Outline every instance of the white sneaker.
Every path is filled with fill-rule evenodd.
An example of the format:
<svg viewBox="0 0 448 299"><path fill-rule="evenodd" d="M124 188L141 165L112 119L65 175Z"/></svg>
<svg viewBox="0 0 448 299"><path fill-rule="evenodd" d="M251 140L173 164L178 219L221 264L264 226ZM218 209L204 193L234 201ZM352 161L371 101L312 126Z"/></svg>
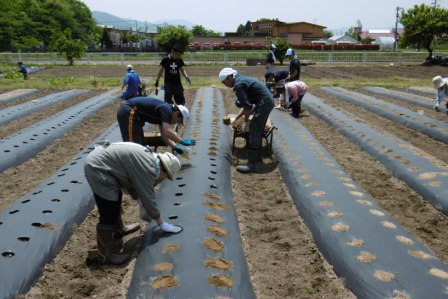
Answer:
<svg viewBox="0 0 448 299"><path fill-rule="evenodd" d="M436 105L435 104L433 108L436 112L440 112L440 109L438 104L437 104Z"/></svg>
<svg viewBox="0 0 448 299"><path fill-rule="evenodd" d="M275 105L274 109L282 109L282 106L280 104L276 106Z"/></svg>

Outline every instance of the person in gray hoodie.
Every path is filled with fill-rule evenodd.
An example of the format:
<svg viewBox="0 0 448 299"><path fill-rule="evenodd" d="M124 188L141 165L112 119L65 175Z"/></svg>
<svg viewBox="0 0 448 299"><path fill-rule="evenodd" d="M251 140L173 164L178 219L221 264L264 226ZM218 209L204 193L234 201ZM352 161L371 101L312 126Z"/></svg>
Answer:
<svg viewBox="0 0 448 299"><path fill-rule="evenodd" d="M112 143L104 141L95 147L85 158L84 170L85 176L92 190L99 213L99 222L96 229L97 233L97 244L99 254L102 258L102 263L106 264L119 265L127 262L130 258L130 254L115 254L114 249L117 240L140 229L140 225L136 223L129 225L124 225L121 219L121 210L122 196L124 191L128 192L134 200L138 200L143 207L150 221L154 219L162 231L168 233L178 233L182 231L182 227L165 222L162 218L155 199L155 191L154 186L166 178L172 180L181 167L180 161L172 153L155 153L147 147L131 142L122 142Z"/></svg>

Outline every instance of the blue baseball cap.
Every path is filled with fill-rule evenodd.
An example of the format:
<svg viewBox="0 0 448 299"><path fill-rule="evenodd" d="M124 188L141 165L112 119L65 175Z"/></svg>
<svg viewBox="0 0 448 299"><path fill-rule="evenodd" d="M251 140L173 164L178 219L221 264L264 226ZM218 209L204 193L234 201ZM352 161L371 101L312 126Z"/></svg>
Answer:
<svg viewBox="0 0 448 299"><path fill-rule="evenodd" d="M285 57L288 57L293 55L294 54L294 50L291 48L287 49L287 50L285 54Z"/></svg>

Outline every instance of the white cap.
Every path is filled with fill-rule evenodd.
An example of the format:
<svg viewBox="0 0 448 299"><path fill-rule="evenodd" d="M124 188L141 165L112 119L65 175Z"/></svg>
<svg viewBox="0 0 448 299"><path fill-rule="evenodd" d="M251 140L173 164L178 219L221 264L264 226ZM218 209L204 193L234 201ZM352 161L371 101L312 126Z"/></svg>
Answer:
<svg viewBox="0 0 448 299"><path fill-rule="evenodd" d="M225 68L221 70L219 74L219 78L221 82L225 80L229 75L236 75L238 72L235 70L231 68Z"/></svg>
<svg viewBox="0 0 448 299"><path fill-rule="evenodd" d="M271 44L270 48L272 49L276 49L276 48L275 44Z"/></svg>
<svg viewBox="0 0 448 299"><path fill-rule="evenodd" d="M128 66L127 64L127 71L133 70L133 66L129 64Z"/></svg>
<svg viewBox="0 0 448 299"><path fill-rule="evenodd" d="M433 78L432 82L434 86L434 88L438 89L442 87L444 85L448 83L448 79L446 78L442 78L441 76L437 76Z"/></svg>
<svg viewBox="0 0 448 299"><path fill-rule="evenodd" d="M177 106L179 109L182 115L183 121L183 125L186 126L188 119L189 115L189 111L186 106L181 105L177 105Z"/></svg>
<svg viewBox="0 0 448 299"><path fill-rule="evenodd" d="M178 158L174 155L170 153L167 152L158 154L160 161L163 165L164 171L166 171L169 179L172 180L174 179L174 175L180 170L181 166L181 164Z"/></svg>
<svg viewBox="0 0 448 299"><path fill-rule="evenodd" d="M285 57L288 57L293 55L293 50L294 49L291 48L287 49L287 50L285 54Z"/></svg>

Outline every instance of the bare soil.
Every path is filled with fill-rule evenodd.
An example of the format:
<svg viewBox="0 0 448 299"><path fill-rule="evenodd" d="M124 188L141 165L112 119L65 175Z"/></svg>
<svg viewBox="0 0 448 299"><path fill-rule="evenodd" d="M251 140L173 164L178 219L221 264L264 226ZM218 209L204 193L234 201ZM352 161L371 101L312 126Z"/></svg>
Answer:
<svg viewBox="0 0 448 299"><path fill-rule="evenodd" d="M288 193L278 169L274 156L264 156L261 173L245 175L237 173L232 166L232 179L234 198L244 249L257 299L283 298L356 298L351 292L345 288L343 279L337 277L332 268L321 255L310 233ZM354 179L377 203L403 226L434 252L437 257L448 264L448 218L437 211L404 183L396 178L377 161L364 152L333 128L314 116L309 116L298 119L319 141ZM135 259L123 267L99 266L85 263L96 251L95 226L99 218L95 208L85 220L73 233L72 237L54 260L46 266L39 280L24 298L124 298L131 278ZM48 147L33 159L1 173L0 212L26 194L104 132L115 120L117 101L114 105L104 108ZM387 131L408 141L418 148L448 163L447 145L393 123L360 108L329 97L310 87L310 92L325 99L330 104L358 115L361 119L377 129ZM417 66L387 67L374 66L366 67L327 67L312 66L304 68L303 80L314 76L333 76L342 80L362 75L374 77L396 76L424 78L430 81L433 76L443 73L445 69ZM85 75L85 67L53 67L34 76ZM134 202L124 198L124 221L128 223L138 221L138 210ZM193 67L188 68L190 76L216 76L221 67ZM57 105L26 119L27 126L63 109L66 105ZM122 66L97 66L95 72L97 76L114 76L123 73ZM231 90L222 86L227 113L237 113L233 103L234 96ZM13 122L0 129L2 138L25 127L21 122ZM260 67L240 67L241 73L259 77L261 72ZM233 164L244 163L246 159L240 140ZM186 89L187 107L192 105L196 89ZM158 69L154 67L142 67L143 75L154 76ZM138 243L139 232L124 239ZM102 90L94 90L89 95L93 96Z"/></svg>

